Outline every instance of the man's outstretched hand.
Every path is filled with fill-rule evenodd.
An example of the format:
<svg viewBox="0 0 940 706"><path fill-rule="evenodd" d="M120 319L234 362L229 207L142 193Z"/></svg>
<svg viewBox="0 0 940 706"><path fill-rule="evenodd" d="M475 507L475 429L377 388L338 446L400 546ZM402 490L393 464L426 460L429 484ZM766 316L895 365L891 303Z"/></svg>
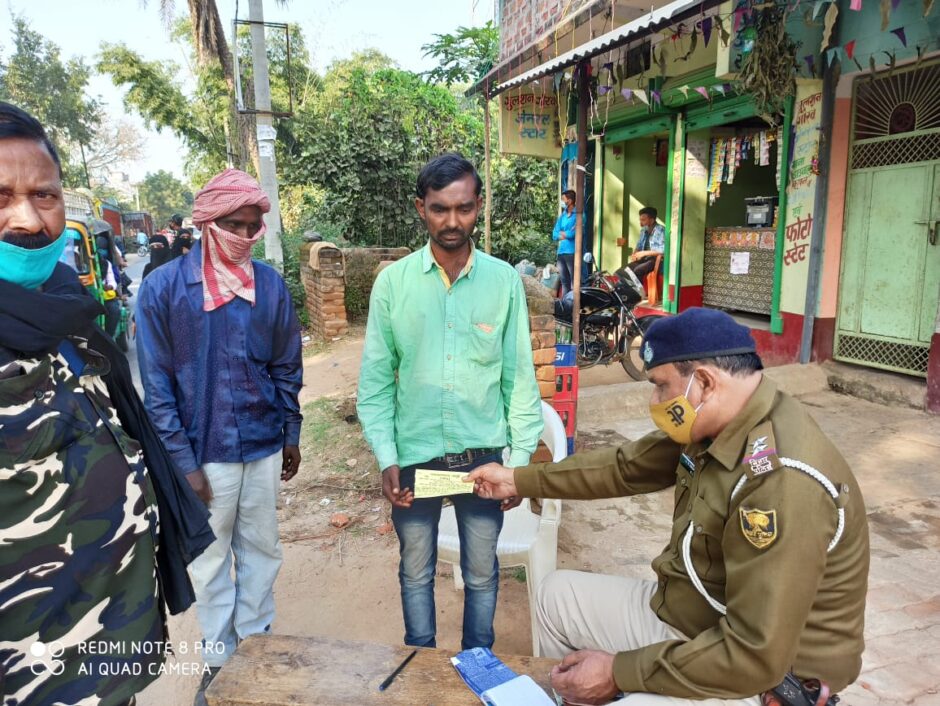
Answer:
<svg viewBox="0 0 940 706"><path fill-rule="evenodd" d="M414 499L413 491L409 488L402 490L400 487L400 467L397 465L392 465L383 470L382 475L382 485L383 493L386 498L394 507L405 508L410 508Z"/></svg>
<svg viewBox="0 0 940 706"><path fill-rule="evenodd" d="M470 472L465 479L468 482L474 482L474 492L481 498L490 499L505 500L519 497L514 482L514 469L508 468L496 463L490 463L479 467ZM508 506L502 509L510 509Z"/></svg>
<svg viewBox="0 0 940 706"><path fill-rule="evenodd" d="M551 674L551 686L564 699L566 704L576 704L586 706L609 703L619 690L613 677L614 655L602 651L582 650L567 655L560 664L553 668Z"/></svg>

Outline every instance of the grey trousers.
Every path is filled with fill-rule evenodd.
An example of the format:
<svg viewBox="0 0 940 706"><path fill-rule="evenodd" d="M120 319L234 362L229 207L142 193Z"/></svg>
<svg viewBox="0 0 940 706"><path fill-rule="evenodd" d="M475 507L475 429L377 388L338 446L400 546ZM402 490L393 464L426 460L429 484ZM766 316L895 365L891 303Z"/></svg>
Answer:
<svg viewBox="0 0 940 706"><path fill-rule="evenodd" d="M536 617L540 649L543 657L562 658L571 652L583 649L599 650L612 653L636 649L659 642L686 637L659 619L648 604L656 588L656 582L566 570L560 570L549 575L540 586ZM618 706L760 706L760 696L741 699L711 699L697 700L642 693L633 693L614 703Z"/></svg>

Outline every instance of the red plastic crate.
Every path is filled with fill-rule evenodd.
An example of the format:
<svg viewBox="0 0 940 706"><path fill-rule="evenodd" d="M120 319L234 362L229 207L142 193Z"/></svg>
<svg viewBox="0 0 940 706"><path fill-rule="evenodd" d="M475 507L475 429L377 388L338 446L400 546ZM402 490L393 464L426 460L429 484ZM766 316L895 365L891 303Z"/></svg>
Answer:
<svg viewBox="0 0 940 706"><path fill-rule="evenodd" d="M566 437L574 437L576 433L576 409L577 405L575 401L560 401L554 398L551 404L559 415L565 428Z"/></svg>
<svg viewBox="0 0 940 706"><path fill-rule="evenodd" d="M578 367L555 367L555 373L556 377L555 392L553 399L560 402L571 401L576 401L578 397Z"/></svg>

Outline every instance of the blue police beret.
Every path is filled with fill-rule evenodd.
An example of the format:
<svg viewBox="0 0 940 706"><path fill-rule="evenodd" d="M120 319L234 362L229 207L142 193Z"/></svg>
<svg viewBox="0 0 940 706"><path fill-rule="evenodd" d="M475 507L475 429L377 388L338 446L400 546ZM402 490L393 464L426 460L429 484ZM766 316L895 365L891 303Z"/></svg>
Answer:
<svg viewBox="0 0 940 706"><path fill-rule="evenodd" d="M660 318L652 324L645 334L641 354L647 370L668 363L750 353L756 353L756 345L748 327L739 324L728 314L719 310L704 308L690 308L678 315Z"/></svg>

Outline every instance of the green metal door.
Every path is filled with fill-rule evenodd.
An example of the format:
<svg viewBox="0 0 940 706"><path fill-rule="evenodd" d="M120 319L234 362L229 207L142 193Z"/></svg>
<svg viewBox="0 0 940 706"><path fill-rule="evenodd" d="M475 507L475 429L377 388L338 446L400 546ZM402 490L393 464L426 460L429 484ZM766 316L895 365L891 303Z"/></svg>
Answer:
<svg viewBox="0 0 940 706"><path fill-rule="evenodd" d="M835 351L835 358L925 377L940 294L940 167L940 63L874 78L865 77L856 87L851 161L847 192Z"/></svg>

